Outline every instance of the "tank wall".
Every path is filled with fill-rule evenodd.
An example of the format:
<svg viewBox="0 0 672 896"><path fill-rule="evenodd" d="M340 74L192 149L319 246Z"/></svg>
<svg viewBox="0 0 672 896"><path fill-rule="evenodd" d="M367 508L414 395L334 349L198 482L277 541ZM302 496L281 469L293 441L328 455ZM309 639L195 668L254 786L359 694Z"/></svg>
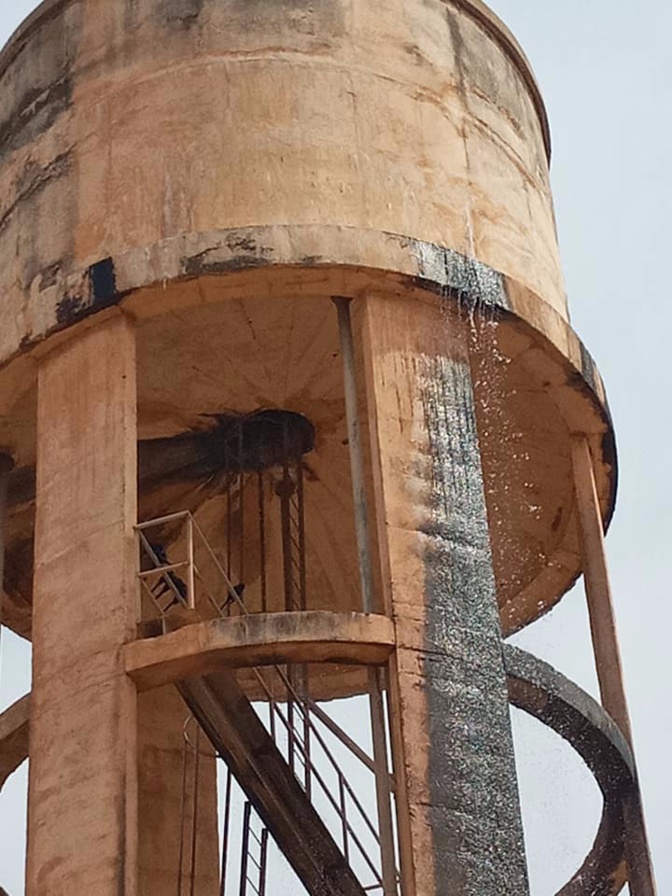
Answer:
<svg viewBox="0 0 672 896"><path fill-rule="evenodd" d="M472 256L520 281L565 315L549 183L542 111L529 86L531 75L476 17L442 0L222 0L73 0L48 3L0 56L0 331L0 360L49 329L67 309L69 277L100 260L184 234L264 224L327 225L396 233L443 245Z"/></svg>

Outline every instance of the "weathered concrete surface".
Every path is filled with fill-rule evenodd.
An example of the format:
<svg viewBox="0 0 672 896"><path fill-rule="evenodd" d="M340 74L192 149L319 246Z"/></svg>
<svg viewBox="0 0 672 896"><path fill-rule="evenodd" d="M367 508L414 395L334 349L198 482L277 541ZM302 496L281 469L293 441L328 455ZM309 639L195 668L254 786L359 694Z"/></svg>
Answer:
<svg viewBox="0 0 672 896"><path fill-rule="evenodd" d="M604 807L599 829L593 847L579 870L561 890L559 896L584 896L588 892L597 896L613 896L621 890L628 876L624 858L624 801L632 794L638 799L634 757L626 739L613 720L593 698L546 663L527 653L509 645L504 647L504 660L509 698L512 704L530 714L559 734L577 751L595 776L604 797ZM29 694L0 716L0 741L2 774L9 774L28 757ZM172 769L180 763L172 754L169 759ZM147 790L151 793L153 775L149 772ZM145 762L146 773L157 763ZM130 644L127 658L133 650ZM174 850L169 859L174 862Z"/></svg>
<svg viewBox="0 0 672 896"><path fill-rule="evenodd" d="M624 808L627 801L639 801L634 758L626 739L614 721L593 698L546 663L521 650L506 645L504 651L509 697L513 705L532 715L567 741L578 753L595 776L604 798L603 814L594 844L581 867L559 892L557 896L614 896L621 891L628 876L624 859L625 851Z"/></svg>
<svg viewBox="0 0 672 896"><path fill-rule="evenodd" d="M190 892L192 862L195 871L194 883L196 896L218 896L220 853L218 822L218 799L216 766L214 752L204 735L198 736L196 723L186 724L190 715L176 689L171 686L140 695L138 702L138 874L139 880L138 891L141 896L163 896L177 892L178 880L184 894ZM196 805L196 854L192 858L192 836L194 820L194 805ZM199 752L197 765L194 757L196 748ZM182 880L180 880L180 858L182 858ZM185 735L189 741L185 756Z"/></svg>
<svg viewBox="0 0 672 896"><path fill-rule="evenodd" d="M225 619L220 618L182 627L177 631L159 637L142 639L128 645L124 652L127 673L132 677L140 692L182 679L205 675L222 667L245 668L267 665L326 663L348 663L364 665L383 665L394 648L394 628L388 617L362 614L341 614L309 611L261 614ZM311 688L312 699L318 699L318 693Z"/></svg>
<svg viewBox="0 0 672 896"><path fill-rule="evenodd" d="M390 686L402 785L401 833L407 892L421 896L434 892L443 896L520 896L528 891L527 876L501 644L501 638L465 330L469 319L435 301L419 303L368 296L364 301L362 342L367 363L367 396L376 482L376 503L386 597L397 630L397 649Z"/></svg>
<svg viewBox="0 0 672 896"><path fill-rule="evenodd" d="M42 361L39 374L36 555L33 633L33 684L30 727L29 826L26 893L30 896L66 896L74 892L110 896L133 896L137 892L136 703L134 687L125 674L121 646L134 637L138 611L134 527L136 516L136 415L135 332L126 319L119 315Z"/></svg>
<svg viewBox="0 0 672 896"><path fill-rule="evenodd" d="M592 439L602 513L610 514L615 478L610 425L600 378L568 325L548 179L548 130L533 76L514 41L479 0L142 0L47 0L0 57L0 444L13 450L23 478L37 459L38 487L34 627L36 674L28 896L75 891L133 895L137 839L133 693L122 672L132 615L130 526L135 520L135 369L128 326L114 317L120 304L138 320L138 428L141 438L169 437L204 425L208 414L281 406L308 415L319 435L306 468L311 609L357 610L356 568L338 346L329 296L367 296L388 328L371 325L370 393L380 400L371 441L384 447L377 487L379 545L387 558L378 572L402 647L392 663L401 789L411 811L399 819L410 895L423 896L450 884L461 896L525 892L493 578L495 569L502 625L510 632L548 609L579 571L569 459L570 431L582 431ZM141 886L154 874L160 832L174 840L176 714L150 703L140 734L141 821L165 808L170 817L140 834ZM30 632L33 504L23 495L12 512L6 587L15 628ZM176 482L141 493L143 517L194 499L190 483ZM224 539L222 500L215 490L200 492L196 515ZM258 543L246 532L249 600L258 599ZM494 556L490 557L475 422L479 421ZM454 309L499 327L482 342ZM483 406L494 398L512 437L503 441ZM75 864L74 837L87 831L86 851ZM481 366L485 355L501 361L495 373ZM154 722L164 711L171 723L163 733ZM66 636L74 628L83 633L74 646Z"/></svg>
<svg viewBox="0 0 672 896"><path fill-rule="evenodd" d="M525 60L490 14L488 27L470 4L428 0L387 0L373 8L367 0L286 0L280 5L270 0L201 0L197 3L138 0L49 2L0 57L0 193L1 361L27 340L35 340L55 322L66 323L83 299L70 291L68 278L91 267L92 288L101 307L108 301L114 284L104 260L135 247L149 247L176 235L244 225L284 223L334 225L401 234L467 252L524 283L560 312L566 312L550 195L543 111Z"/></svg>
<svg viewBox="0 0 672 896"><path fill-rule="evenodd" d="M598 488L605 517L610 513L616 479L605 393L593 364L569 327L558 258L548 177L546 118L534 79L520 48L484 4L475 0L364 0L253 0L117 0L47 0L0 56L0 326L0 441L16 453L20 477L35 459L35 377L39 356L120 302L139 319L139 431L142 438L173 435L204 425L205 414L284 406L308 414L322 434L312 458L311 507L336 494L342 512L329 550L316 551L309 564L325 606L352 611L357 575L349 558L354 540L349 501L341 486L348 466L334 333L325 302L331 294L356 296L369 289L421 296L427 289L501 314L498 347L509 369L499 388L501 411L528 440L515 455L482 433L489 507L507 538L492 542L504 628L512 632L548 609L576 577L579 568L568 459L568 431L588 432L599 459ZM16 631L30 635L33 508L29 501L13 509L6 581L8 619ZM143 517L185 496L187 487L141 495ZM312 531L325 533L319 509L309 520ZM202 514L213 521L218 511L211 501Z"/></svg>

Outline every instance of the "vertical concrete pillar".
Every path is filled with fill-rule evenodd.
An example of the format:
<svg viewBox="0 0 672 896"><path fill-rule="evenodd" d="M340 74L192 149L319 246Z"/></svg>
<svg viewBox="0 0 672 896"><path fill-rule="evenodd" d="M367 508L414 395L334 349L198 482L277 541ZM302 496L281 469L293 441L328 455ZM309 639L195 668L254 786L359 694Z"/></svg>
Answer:
<svg viewBox="0 0 672 896"><path fill-rule="evenodd" d="M197 778L195 772L195 755L190 747L185 758L184 745L185 723L191 714L173 685L141 694L138 703L139 730L138 739L139 781L139 896L163 896L180 892L197 896L219 896L219 851L216 766L214 751L205 735L197 736L197 727L193 719L187 729L190 744L198 745L199 754ZM194 811L196 816L197 837L193 843ZM197 783L196 799L193 791ZM178 891L180 876L182 889Z"/></svg>
<svg viewBox="0 0 672 896"><path fill-rule="evenodd" d="M524 896L528 887L499 623L468 355L468 325L453 308L443 307L440 301L370 296L363 301L363 337L378 527L387 604L396 622L398 647L390 672L397 773L400 778L400 832L405 896Z"/></svg>
<svg viewBox="0 0 672 896"><path fill-rule="evenodd" d="M589 442L586 436L575 434L572 441L572 451L577 514L586 592L593 645L602 704L617 724L631 746L633 746L631 724L623 680L622 667L606 554L603 523L594 474ZM626 855L630 888L633 896L655 896L656 888L640 792L635 788L624 800L624 816L626 832Z"/></svg>
<svg viewBox="0 0 672 896"><path fill-rule="evenodd" d="M82 333L42 360L39 372L35 574L33 618L33 689L31 706L27 896L70 896L75 893L103 896L135 896L137 889L136 694L123 671L120 647L135 635L138 596L133 526L136 520L136 369L134 328L123 316L115 316Z"/></svg>

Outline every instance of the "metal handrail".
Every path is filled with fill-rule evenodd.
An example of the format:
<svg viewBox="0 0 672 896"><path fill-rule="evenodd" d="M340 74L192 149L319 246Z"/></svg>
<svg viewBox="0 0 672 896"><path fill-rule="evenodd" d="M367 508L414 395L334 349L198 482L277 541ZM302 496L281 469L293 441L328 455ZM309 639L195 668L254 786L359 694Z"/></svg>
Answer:
<svg viewBox="0 0 672 896"><path fill-rule="evenodd" d="M367 850L347 816L346 794L377 845L381 842L380 835L312 718L311 713L370 771L375 775L377 771L375 761L311 700L298 692L284 670L278 665L270 667L276 672L286 692L288 705L296 704L306 731L312 734L337 778L338 797L334 796L298 734L296 728L284 714L261 672L255 667L252 671L269 701L270 721L276 716L286 731L288 751L296 748L306 774L304 789L308 792L311 778L317 783L340 822L346 858L352 843L377 881L373 885L364 888L367 892L385 889L381 873L374 865ZM185 604L184 597L171 579L169 573L177 569L188 569L187 606L196 609L195 581L199 581L204 588L207 601L222 619L228 616L205 582L195 562L195 537L206 552L225 584L229 602L235 603L244 617L251 615L201 528L190 511L184 510L140 523L135 527L142 548L153 563L159 564L158 558L145 534L150 529L180 521L186 522L188 559L176 563L157 565L152 569L139 571L138 577L164 618L166 614L147 584L148 577L158 573L180 603ZM393 792L395 778L388 772Z"/></svg>

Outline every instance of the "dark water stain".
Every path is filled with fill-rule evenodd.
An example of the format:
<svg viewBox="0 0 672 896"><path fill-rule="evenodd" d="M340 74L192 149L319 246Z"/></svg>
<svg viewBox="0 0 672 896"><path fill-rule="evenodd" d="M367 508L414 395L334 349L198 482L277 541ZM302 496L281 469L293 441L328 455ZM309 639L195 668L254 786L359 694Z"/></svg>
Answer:
<svg viewBox="0 0 672 896"><path fill-rule="evenodd" d="M208 274L219 274L245 270L267 266L273 264L270 259L253 255L239 255L228 259L208 258L212 253L210 249L202 253L181 259L182 273L188 277L195 277Z"/></svg>
<svg viewBox="0 0 672 896"><path fill-rule="evenodd" d="M426 527L426 650L424 668L430 723L429 779L437 890L446 896L525 896L528 888L497 601L469 364L439 357L429 361L421 386L428 438L429 495Z"/></svg>
<svg viewBox="0 0 672 896"><path fill-rule="evenodd" d="M57 157L44 167L29 160L18 178L15 187L16 192L13 201L0 217L0 234L8 230L5 240L16 240L18 257L21 271L21 287L30 291L36 284L42 289L55 285L69 269L72 262L74 246L76 192L71 182L74 168L73 158L69 152ZM57 220L58 224L49 240L40 239L37 222L44 219Z"/></svg>
<svg viewBox="0 0 672 896"><path fill-rule="evenodd" d="M259 248L256 241L252 236L241 233L235 233L227 236L226 241L227 247L233 252L251 254L258 254Z"/></svg>
<svg viewBox="0 0 672 896"><path fill-rule="evenodd" d="M72 256L68 256L67 258L63 258L56 261L49 265L41 271L40 284L40 289L43 290L54 286L60 281L62 274L72 265Z"/></svg>
<svg viewBox="0 0 672 896"><path fill-rule="evenodd" d="M432 244L411 240L411 251L418 265L418 274L411 279L435 291L438 283L441 295L457 299L461 307L471 311L478 308L499 309L508 310L510 306L503 275L480 261L451 249Z"/></svg>
<svg viewBox="0 0 672 896"><path fill-rule="evenodd" d="M73 83L70 77L66 76L45 89L35 88L24 95L22 106L0 130L0 158L32 142L51 127L64 111L70 108L72 101Z"/></svg>
<svg viewBox="0 0 672 896"><path fill-rule="evenodd" d="M276 32L289 31L298 32L319 37L342 37L345 32L345 10L343 0L232 0L232 14L244 22L248 31Z"/></svg>
<svg viewBox="0 0 672 896"><path fill-rule="evenodd" d="M84 4L70 4L57 5L36 22L23 39L15 40L5 51L5 67L0 73L0 159L33 142L52 127L72 106L76 75L76 63L83 31Z"/></svg>
<svg viewBox="0 0 672 896"><path fill-rule="evenodd" d="M72 171L73 165L72 155L68 152L58 156L45 167L40 166L29 160L19 177L16 186L16 198L0 217L0 232L4 229L19 208L40 193L52 183L68 175Z"/></svg>
<svg viewBox="0 0 672 896"><path fill-rule="evenodd" d="M138 26L139 0L126 0L126 4L124 12L124 27L126 31L132 31Z"/></svg>
<svg viewBox="0 0 672 896"><path fill-rule="evenodd" d="M158 12L163 21L170 26L176 26L188 29L195 25L199 20L205 4L205 0L160 0L158 7Z"/></svg>
<svg viewBox="0 0 672 896"><path fill-rule="evenodd" d="M86 309L86 302L82 296L75 296L67 295L59 301L56 310L56 317L59 325L68 325L74 323L82 317Z"/></svg>

